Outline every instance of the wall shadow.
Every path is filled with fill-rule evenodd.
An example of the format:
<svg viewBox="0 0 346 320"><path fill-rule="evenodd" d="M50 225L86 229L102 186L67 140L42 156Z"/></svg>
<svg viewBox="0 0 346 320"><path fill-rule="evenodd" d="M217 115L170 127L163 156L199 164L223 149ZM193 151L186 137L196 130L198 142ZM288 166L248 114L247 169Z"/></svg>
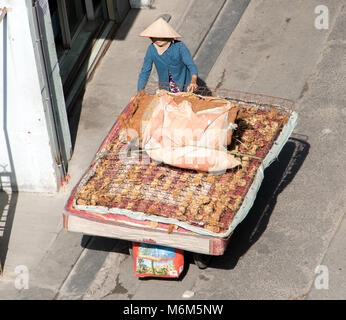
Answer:
<svg viewBox="0 0 346 320"><path fill-rule="evenodd" d="M97 66L113 40L125 40L137 17L140 9L130 9L124 18L120 23L116 23L112 29L105 38L101 38L102 29L95 33L93 37L81 56L79 63L80 67L74 72L77 74L83 79L71 103L68 113L68 119L71 137L72 147L73 151L75 147L79 124L83 106L83 101L87 83L91 80ZM92 50L92 43L100 39L105 39L104 44L96 59L96 62L91 67L91 71L88 67L88 62L91 56ZM73 84L71 81L70 88ZM69 93L66 91L65 96Z"/></svg>
<svg viewBox="0 0 346 320"><path fill-rule="evenodd" d="M277 161L273 162L264 172L264 178L253 205L246 217L236 228L231 237L227 248L223 256L213 256L209 267L221 269L231 269L235 268L239 260L260 237L265 231L269 222L270 217L273 212L279 195L292 181L304 162L309 152L310 145L304 140L293 137L291 137L280 152Z"/></svg>
<svg viewBox="0 0 346 320"><path fill-rule="evenodd" d="M131 8L124 19L121 23L121 28L119 24L119 28L112 38L115 40L126 40L127 36L135 21L141 9L139 9Z"/></svg>
<svg viewBox="0 0 346 320"><path fill-rule="evenodd" d="M3 27L3 41L2 45L3 55L3 89L3 96L2 100L3 106L3 121L2 125L4 138L7 150L8 162L7 164L0 164L0 220L2 224L0 227L0 271L3 270L6 258L10 236L14 219L14 216L18 197L17 186L17 182L10 140L8 132L8 115L7 92L7 19L7 15L5 15L2 21Z"/></svg>

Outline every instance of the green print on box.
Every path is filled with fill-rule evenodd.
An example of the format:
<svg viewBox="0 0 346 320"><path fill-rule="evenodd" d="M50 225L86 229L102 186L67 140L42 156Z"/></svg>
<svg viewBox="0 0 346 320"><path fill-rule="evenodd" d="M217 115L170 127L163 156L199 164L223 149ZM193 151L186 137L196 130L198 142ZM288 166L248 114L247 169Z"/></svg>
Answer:
<svg viewBox="0 0 346 320"><path fill-rule="evenodd" d="M137 263L136 268L137 273L142 274L162 275L170 275L175 271L173 263L173 260L163 261L158 261L146 259L139 257L137 257Z"/></svg>

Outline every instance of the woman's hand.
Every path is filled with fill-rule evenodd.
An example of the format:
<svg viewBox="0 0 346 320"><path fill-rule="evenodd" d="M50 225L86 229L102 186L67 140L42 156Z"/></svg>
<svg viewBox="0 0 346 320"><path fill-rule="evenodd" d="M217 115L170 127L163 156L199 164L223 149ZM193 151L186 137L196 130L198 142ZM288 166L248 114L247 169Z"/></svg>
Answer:
<svg viewBox="0 0 346 320"><path fill-rule="evenodd" d="M188 93L189 92L193 92L197 90L198 86L196 82L197 82L197 76L193 75L191 78L191 81L187 88Z"/></svg>
<svg viewBox="0 0 346 320"><path fill-rule="evenodd" d="M197 90L198 86L196 83L190 82L190 83L187 88L188 93L189 92L193 92Z"/></svg>

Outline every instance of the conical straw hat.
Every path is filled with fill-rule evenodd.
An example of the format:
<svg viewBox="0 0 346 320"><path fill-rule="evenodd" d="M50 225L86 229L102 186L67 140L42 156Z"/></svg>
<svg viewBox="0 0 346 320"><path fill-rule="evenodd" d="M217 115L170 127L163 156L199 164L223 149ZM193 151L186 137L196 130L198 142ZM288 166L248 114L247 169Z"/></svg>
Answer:
<svg viewBox="0 0 346 320"><path fill-rule="evenodd" d="M178 38L182 37L164 20L165 19L159 18L148 27L142 32L141 31L140 36L144 37L161 38Z"/></svg>

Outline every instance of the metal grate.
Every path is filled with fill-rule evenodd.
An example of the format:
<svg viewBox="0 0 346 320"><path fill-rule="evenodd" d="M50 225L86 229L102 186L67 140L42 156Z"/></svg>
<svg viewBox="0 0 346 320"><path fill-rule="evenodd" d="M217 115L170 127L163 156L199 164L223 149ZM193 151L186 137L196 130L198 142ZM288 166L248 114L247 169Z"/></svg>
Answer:
<svg viewBox="0 0 346 320"><path fill-rule="evenodd" d="M294 106L294 101L289 99L260 94L246 92L237 90L218 88L210 88L206 86L199 86L197 90L194 93L201 96L206 97L210 96L224 98L233 102L237 102L241 105L247 104L252 105L257 107L274 108L283 113L292 113ZM162 88L169 88L169 83L160 82L151 82L149 81L144 89L147 94L155 94L157 89ZM184 86L184 84L176 84L179 86Z"/></svg>

